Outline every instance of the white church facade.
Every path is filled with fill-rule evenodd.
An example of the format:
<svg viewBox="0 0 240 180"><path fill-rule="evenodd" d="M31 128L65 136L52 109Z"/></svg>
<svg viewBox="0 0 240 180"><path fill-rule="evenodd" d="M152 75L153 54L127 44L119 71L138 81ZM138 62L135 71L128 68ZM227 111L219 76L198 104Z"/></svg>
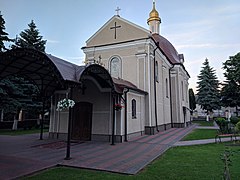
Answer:
<svg viewBox="0 0 240 180"><path fill-rule="evenodd" d="M111 141L113 137L115 141L120 142L126 141L136 136L140 136L144 134L152 135L171 128L181 128L187 126L190 122L190 118L188 94L188 80L190 77L184 66L184 58L183 54L179 54L171 43L166 39L160 35L160 26L161 20L155 6L155 1L147 22L149 26L149 30L139 26L117 15L114 16L107 22L91 37L86 42L86 46L82 48L85 55L85 66L82 67L68 63L50 55L49 58L58 62L58 67L61 68L66 77L75 78L80 82L72 86L71 90L57 90L52 97L49 136L52 138L66 138L68 131L68 121L70 116L72 120L71 125L71 139L76 140ZM75 104L70 115L68 110L60 111L56 111L57 102L66 97L66 95L72 94L68 98L73 99Z"/></svg>

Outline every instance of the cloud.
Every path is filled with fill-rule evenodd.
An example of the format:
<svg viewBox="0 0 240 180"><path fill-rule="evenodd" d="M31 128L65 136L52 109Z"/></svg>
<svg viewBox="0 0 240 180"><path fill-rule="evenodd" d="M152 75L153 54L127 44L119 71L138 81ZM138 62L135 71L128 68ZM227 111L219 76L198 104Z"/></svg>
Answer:
<svg viewBox="0 0 240 180"><path fill-rule="evenodd" d="M240 43L232 43L224 44L218 43L220 44L210 43L200 43L198 44L188 44L176 45L176 48L179 49L183 49L187 48L190 49L188 48L196 49L201 48L199 49L206 48L235 48L240 47Z"/></svg>

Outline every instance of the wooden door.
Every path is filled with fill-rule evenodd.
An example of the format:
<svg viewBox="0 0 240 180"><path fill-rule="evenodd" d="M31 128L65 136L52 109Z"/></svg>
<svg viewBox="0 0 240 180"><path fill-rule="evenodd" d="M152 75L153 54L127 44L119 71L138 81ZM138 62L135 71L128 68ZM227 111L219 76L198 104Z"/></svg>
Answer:
<svg viewBox="0 0 240 180"><path fill-rule="evenodd" d="M72 132L71 136L72 140L77 140L90 141L91 139L92 118L92 104L87 102L78 102L80 103L76 103L73 109L73 115L72 128Z"/></svg>

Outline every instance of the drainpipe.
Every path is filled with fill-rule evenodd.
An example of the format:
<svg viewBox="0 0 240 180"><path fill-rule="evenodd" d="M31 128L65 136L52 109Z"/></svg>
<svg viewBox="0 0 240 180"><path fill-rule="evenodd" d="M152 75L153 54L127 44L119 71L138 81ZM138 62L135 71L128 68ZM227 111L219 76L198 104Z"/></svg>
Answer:
<svg viewBox="0 0 240 180"><path fill-rule="evenodd" d="M169 87L170 97L169 95L170 101L170 108L171 122L171 128L173 128L173 117L172 102L172 93L171 89L172 91L171 78L171 70L172 70L174 66L172 66L169 70Z"/></svg>
<svg viewBox="0 0 240 180"><path fill-rule="evenodd" d="M113 93L112 98L112 103L113 101L112 109L113 113L112 114L112 141L111 145L115 145L114 139L115 141L114 137L115 139L115 97L113 96L115 96Z"/></svg>
<svg viewBox="0 0 240 180"><path fill-rule="evenodd" d="M128 109L127 105L128 101L127 100L127 94L129 91L129 89L127 89L124 91L125 103L125 113L124 111L125 115L125 128L124 141L127 142L128 141L127 138L127 118L128 116L127 107Z"/></svg>
<svg viewBox="0 0 240 180"><path fill-rule="evenodd" d="M153 52L154 56L154 102L155 110L155 114L156 128L157 132L159 132L157 120L157 104L156 89L156 63L155 58L156 60L155 56L157 48L158 50L158 44L160 43L157 43L157 47L155 48Z"/></svg>

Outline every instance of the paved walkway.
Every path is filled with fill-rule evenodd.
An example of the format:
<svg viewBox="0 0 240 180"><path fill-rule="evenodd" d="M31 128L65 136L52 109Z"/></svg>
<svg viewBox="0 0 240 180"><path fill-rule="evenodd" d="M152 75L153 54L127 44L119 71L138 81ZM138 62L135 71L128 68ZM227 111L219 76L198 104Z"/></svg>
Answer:
<svg viewBox="0 0 240 180"><path fill-rule="evenodd" d="M144 135L131 140L129 142L119 143L113 146L108 143L97 142L71 143L71 160L64 160L66 152L66 143L62 141L55 141L47 139L47 133L44 140L38 140L38 135L9 136L1 135L0 140L1 145L0 152L0 179L12 179L36 172L51 167L58 165L73 166L71 167L85 168L130 174L135 174L160 155L172 146L179 145L179 140L194 129L197 125L193 125L186 128L173 128L163 132L159 132L158 134L149 136L148 135Z"/></svg>

